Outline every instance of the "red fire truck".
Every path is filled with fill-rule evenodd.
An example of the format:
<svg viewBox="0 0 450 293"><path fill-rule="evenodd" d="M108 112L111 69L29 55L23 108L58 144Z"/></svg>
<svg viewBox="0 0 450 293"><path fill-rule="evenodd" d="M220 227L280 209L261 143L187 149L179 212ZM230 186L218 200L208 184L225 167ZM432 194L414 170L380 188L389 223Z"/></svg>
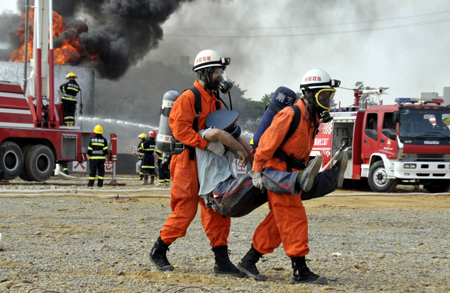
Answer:
<svg viewBox="0 0 450 293"><path fill-rule="evenodd" d="M87 147L93 130L83 131L80 123L70 127L62 126L62 109L61 104L55 104L54 91L54 67L53 48L52 25L52 12L50 0L37 0L35 3L33 58L30 63L33 68L33 73L31 77L30 96L26 96L19 83L8 81L0 81L0 180L11 180L19 176L22 180L33 181L44 181L51 177L56 162L80 161L87 160ZM113 160L117 158L115 153L111 156ZM116 139L116 135L111 133L111 138ZM28 55L25 49L24 57ZM25 68L28 60L25 60Z"/></svg>
<svg viewBox="0 0 450 293"><path fill-rule="evenodd" d="M348 111L332 112L333 122L320 125L320 133L316 136L312 154L319 154L323 156L324 164L328 163L340 147L343 140L348 140L351 150L348 151L349 157L349 163L345 172L346 183L356 180L367 179L369 185L372 190L378 192L391 192L398 184L421 185L431 193L447 192L450 187L450 107L442 105L444 99L434 99L424 100L408 98L397 98L394 105L381 105L369 107L365 110L359 110L355 106Z"/></svg>

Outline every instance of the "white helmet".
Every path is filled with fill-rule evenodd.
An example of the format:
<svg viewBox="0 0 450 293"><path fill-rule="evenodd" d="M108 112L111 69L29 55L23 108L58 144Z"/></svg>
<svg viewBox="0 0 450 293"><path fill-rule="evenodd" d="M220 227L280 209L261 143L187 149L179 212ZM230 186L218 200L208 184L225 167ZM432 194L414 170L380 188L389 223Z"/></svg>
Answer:
<svg viewBox="0 0 450 293"><path fill-rule="evenodd" d="M230 58L223 58L216 52L212 50L204 50L197 54L194 65L193 71L197 72L197 79L203 82L205 89L209 90L218 91L219 89L224 93L229 92L232 87L232 83L227 81L227 77L225 71L226 66L230 64L231 60ZM216 73L220 74L215 76L215 72Z"/></svg>
<svg viewBox="0 0 450 293"><path fill-rule="evenodd" d="M222 67L224 70L226 66L230 64L231 59L229 58L222 58L216 51L210 50L204 50L197 54L197 55L195 59L193 70L193 71L197 71L200 69L210 67Z"/></svg>
<svg viewBox="0 0 450 293"><path fill-rule="evenodd" d="M320 89L326 88L330 88L339 87L340 83L340 81L331 79L329 74L323 70L321 69L310 69L303 77L300 85L300 89L303 91L304 90L322 88Z"/></svg>
<svg viewBox="0 0 450 293"><path fill-rule="evenodd" d="M330 109L334 96L336 90L334 88L340 86L340 81L338 80L331 79L328 73L321 69L311 69L304 75L301 82L300 87L305 97L313 106L313 110L319 113L323 113L323 111L330 111Z"/></svg>

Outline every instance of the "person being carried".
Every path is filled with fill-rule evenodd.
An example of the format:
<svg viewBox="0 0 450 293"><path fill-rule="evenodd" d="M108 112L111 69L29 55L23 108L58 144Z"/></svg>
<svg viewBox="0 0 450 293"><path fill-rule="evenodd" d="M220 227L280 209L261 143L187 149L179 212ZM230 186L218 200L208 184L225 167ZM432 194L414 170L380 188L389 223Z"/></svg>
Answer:
<svg viewBox="0 0 450 293"><path fill-rule="evenodd" d="M218 156L211 151L196 149L198 176L200 184L199 195L205 199L207 205L225 216L240 217L249 213L267 201L267 190L277 193L286 193L298 195L302 190L309 191L320 168L321 160L319 156L302 171L290 172L284 172L268 168L263 171L264 176L262 180L265 188L261 190L253 185L251 176L247 174L238 177L236 173L236 160L237 156L242 162L243 166L252 161L251 146L240 137L241 131L240 127L236 123L239 115L236 111L221 110L211 113L208 117L206 123L209 128L201 130L199 134L208 141L218 141L225 145L227 150L224 156Z"/></svg>

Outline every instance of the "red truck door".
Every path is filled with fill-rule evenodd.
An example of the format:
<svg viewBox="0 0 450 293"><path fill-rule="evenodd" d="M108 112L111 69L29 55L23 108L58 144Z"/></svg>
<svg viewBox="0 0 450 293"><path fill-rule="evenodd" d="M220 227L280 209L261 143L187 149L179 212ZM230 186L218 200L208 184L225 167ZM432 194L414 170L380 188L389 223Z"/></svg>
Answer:
<svg viewBox="0 0 450 293"><path fill-rule="evenodd" d="M396 159L397 149L397 125L393 121L393 112L385 112L383 114L382 123L380 123L381 129L379 129L379 133L381 133L380 143L380 147L379 152L384 154L390 159Z"/></svg>
<svg viewBox="0 0 450 293"><path fill-rule="evenodd" d="M378 113L366 113L366 117L365 117L363 133L362 138L362 145L361 154L362 164L369 164L371 155L372 154L379 151L379 147L380 145L379 141L380 137L380 134L378 130Z"/></svg>

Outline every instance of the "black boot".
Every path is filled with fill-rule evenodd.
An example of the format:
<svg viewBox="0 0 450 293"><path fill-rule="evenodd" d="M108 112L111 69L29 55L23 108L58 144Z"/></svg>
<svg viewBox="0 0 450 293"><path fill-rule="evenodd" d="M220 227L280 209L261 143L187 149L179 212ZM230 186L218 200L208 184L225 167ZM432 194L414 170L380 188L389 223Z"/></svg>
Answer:
<svg viewBox="0 0 450 293"><path fill-rule="evenodd" d="M310 271L306 264L305 258L304 256L302 257L296 257L291 258L292 262L292 266L294 271L291 281L293 283L301 283L322 284L327 284L327 278L325 277L321 277L318 275Z"/></svg>
<svg viewBox="0 0 450 293"><path fill-rule="evenodd" d="M259 273L258 268L257 270L256 264L262 256L263 254L259 253L253 246L251 248L238 264L237 267L238 269L257 280L265 281L266 280L266 276Z"/></svg>
<svg viewBox="0 0 450 293"><path fill-rule="evenodd" d="M339 153L339 158L332 168L337 188L341 188L343 184L345 172L347 167L348 161L348 154L346 150L342 150L340 154Z"/></svg>
<svg viewBox="0 0 450 293"><path fill-rule="evenodd" d="M216 246L218 247L213 247L212 250L214 252L215 258L215 263L214 270L215 274L225 274L240 278L245 277L246 274L242 272L238 269L236 267L229 259L228 252L228 247L226 246Z"/></svg>
<svg viewBox="0 0 450 293"><path fill-rule="evenodd" d="M167 245L161 240L160 236L155 243L153 247L149 256L150 260L155 266L159 271L173 271L174 267L170 264L167 258L166 254L169 249L168 245Z"/></svg>

